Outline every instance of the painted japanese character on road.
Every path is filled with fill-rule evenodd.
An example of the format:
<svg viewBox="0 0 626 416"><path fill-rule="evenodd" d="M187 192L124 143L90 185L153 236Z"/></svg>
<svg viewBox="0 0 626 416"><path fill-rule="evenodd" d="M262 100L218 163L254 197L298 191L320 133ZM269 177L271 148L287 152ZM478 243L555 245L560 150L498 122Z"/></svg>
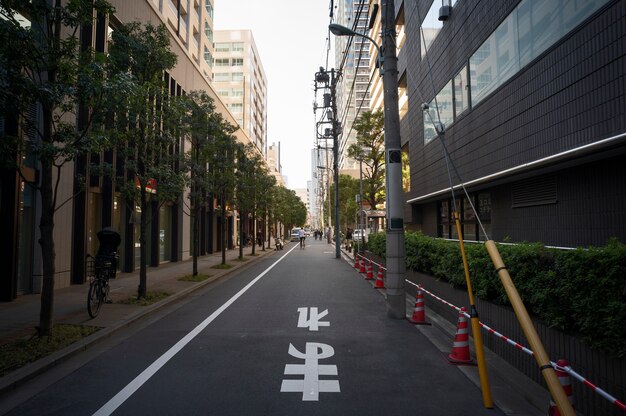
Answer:
<svg viewBox="0 0 626 416"><path fill-rule="evenodd" d="M335 354L333 347L327 344L306 342L304 354L299 351L291 344L289 346L289 354L296 358L304 360L304 364L286 364L284 374L287 375L303 375L303 379L298 380L284 379L281 386L281 392L302 392L302 401L319 401L319 393L335 393L340 392L339 380L318 379L321 376L338 376L337 365L320 365L317 361L331 357Z"/></svg>

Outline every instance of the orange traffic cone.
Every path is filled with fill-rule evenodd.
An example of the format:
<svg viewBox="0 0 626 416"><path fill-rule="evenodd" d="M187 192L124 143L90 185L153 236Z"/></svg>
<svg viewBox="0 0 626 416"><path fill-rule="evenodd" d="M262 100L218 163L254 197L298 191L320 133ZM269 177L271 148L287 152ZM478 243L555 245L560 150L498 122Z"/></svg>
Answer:
<svg viewBox="0 0 626 416"><path fill-rule="evenodd" d="M423 294L420 287L418 286L416 297L416 301L413 314L409 321L414 324L419 325L432 325L425 321L425 308L424 303Z"/></svg>
<svg viewBox="0 0 626 416"><path fill-rule="evenodd" d="M385 289L384 283L384 279L382 270L383 266L381 265L380 264L379 268L376 281L375 282L374 288L377 289Z"/></svg>
<svg viewBox="0 0 626 416"><path fill-rule="evenodd" d="M359 269L359 264L358 255L355 255L354 260L355 260L354 264L354 268L357 269Z"/></svg>
<svg viewBox="0 0 626 416"><path fill-rule="evenodd" d="M470 356L469 343L469 335L467 319L464 313L468 310L464 307L462 307L458 317L457 329L454 340L452 350L448 357L450 363L455 364L474 364Z"/></svg>
<svg viewBox="0 0 626 416"><path fill-rule="evenodd" d="M367 268L367 273L365 279L366 280L372 280L373 278L372 262L370 258L369 263L369 264Z"/></svg>
<svg viewBox="0 0 626 416"><path fill-rule="evenodd" d="M365 273L366 271L365 265L365 261L362 257L360 264L359 273Z"/></svg>
<svg viewBox="0 0 626 416"><path fill-rule="evenodd" d="M568 398L573 407L573 393L570 376L566 371L556 368L555 371L556 375ZM551 397L550 401L548 415L551 416L562 416L555 402L554 402ZM561 359L557 361L557 366L563 368L569 366L569 362L565 359Z"/></svg>

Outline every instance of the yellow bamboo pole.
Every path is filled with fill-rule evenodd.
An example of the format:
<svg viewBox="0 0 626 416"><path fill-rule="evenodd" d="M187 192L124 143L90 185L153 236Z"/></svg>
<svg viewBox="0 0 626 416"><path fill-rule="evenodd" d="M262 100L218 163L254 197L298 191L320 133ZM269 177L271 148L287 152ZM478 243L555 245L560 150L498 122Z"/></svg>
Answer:
<svg viewBox="0 0 626 416"><path fill-rule="evenodd" d="M489 409L493 408L493 404L483 346L482 335L480 329L478 312L475 305L468 264L463 241L463 235L460 223L459 213L456 211L453 212L457 230L463 263L470 305L470 319L476 355L478 363L479 376L484 406Z"/></svg>
<svg viewBox="0 0 626 416"><path fill-rule="evenodd" d="M487 250L490 256L520 324L525 335L532 349L536 360L550 392L562 416L576 416L573 408L560 384L541 341L534 327L523 302L520 297L495 244L493 240L489 240L485 244Z"/></svg>

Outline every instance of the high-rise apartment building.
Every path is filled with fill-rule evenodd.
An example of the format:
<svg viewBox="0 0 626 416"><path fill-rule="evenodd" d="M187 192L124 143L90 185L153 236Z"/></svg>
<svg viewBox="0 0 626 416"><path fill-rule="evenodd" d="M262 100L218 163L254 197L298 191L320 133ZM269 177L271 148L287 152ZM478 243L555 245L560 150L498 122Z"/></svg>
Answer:
<svg viewBox="0 0 626 416"><path fill-rule="evenodd" d="M339 145L339 166L342 173L351 175L355 177L359 177L359 165L357 161L348 157L347 152L348 147L356 141L356 132L351 128L355 119L361 112L369 110L370 104L370 42L366 39L359 37L339 37L335 37L335 66L342 69L342 75L337 88L337 118L341 124L343 129ZM335 22L364 34L368 34L369 5L367 0L342 0L337 3L336 18Z"/></svg>
<svg viewBox="0 0 626 416"><path fill-rule="evenodd" d="M280 146L280 141L278 144L274 143L268 146L268 152L267 150L266 160L268 168L269 173L275 177L278 185L285 186L285 181L282 175L281 157Z"/></svg>
<svg viewBox="0 0 626 416"><path fill-rule="evenodd" d="M214 0L146 0L158 12L161 18L176 35L186 53L194 64L198 66L205 78L210 79L212 74L213 56L214 10Z"/></svg>
<svg viewBox="0 0 626 416"><path fill-rule="evenodd" d="M249 136L252 142L265 157L267 153L267 80L251 30L215 30L215 49L213 73L213 84L220 98L230 110L237 122Z"/></svg>

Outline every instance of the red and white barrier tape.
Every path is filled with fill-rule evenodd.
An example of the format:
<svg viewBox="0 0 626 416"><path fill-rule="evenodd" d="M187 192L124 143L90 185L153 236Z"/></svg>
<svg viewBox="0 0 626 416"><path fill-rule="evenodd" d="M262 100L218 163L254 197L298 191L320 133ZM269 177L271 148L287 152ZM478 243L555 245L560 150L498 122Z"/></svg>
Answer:
<svg viewBox="0 0 626 416"><path fill-rule="evenodd" d="M560 367L555 362L549 361L553 368L563 370L575 378L589 388L613 404L620 409L626 411L626 405L622 402L608 393L604 390L598 387L573 370L570 366L564 367ZM479 321L480 326L492 334L518 349L530 355L534 355L533 351L498 332L483 323ZM418 288L432 297L460 312L460 308L448 302L422 287L422 286L414 283L408 280L404 280L408 283ZM467 312L462 312L467 318L471 318Z"/></svg>
<svg viewBox="0 0 626 416"><path fill-rule="evenodd" d="M621 410L626 411L626 404L625 404L605 391L599 387L595 385L576 372L569 366L565 367L561 367L552 362L551 361L552 366L556 368L560 369L566 372L582 383L589 388L594 391L598 394L603 397Z"/></svg>
<svg viewBox="0 0 626 416"><path fill-rule="evenodd" d="M360 257L364 260L370 262L374 265L378 266L378 267L383 269L386 270L386 269L383 265L376 262L371 259L371 258L369 259L362 255L358 253L356 253L357 258L358 257Z"/></svg>

